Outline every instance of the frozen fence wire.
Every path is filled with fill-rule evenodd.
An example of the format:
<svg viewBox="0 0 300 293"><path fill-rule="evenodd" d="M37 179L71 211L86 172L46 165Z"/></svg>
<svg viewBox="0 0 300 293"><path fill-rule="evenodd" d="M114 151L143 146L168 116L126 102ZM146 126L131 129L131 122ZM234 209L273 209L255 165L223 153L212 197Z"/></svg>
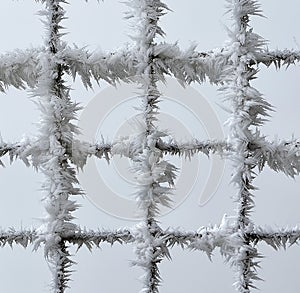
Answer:
<svg viewBox="0 0 300 293"><path fill-rule="evenodd" d="M19 142L8 144L0 140L0 156L9 155L12 160L19 158L26 164L34 167L45 175L43 190L46 195L45 206L47 216L43 226L33 230L16 230L0 231L0 242L1 246L18 244L26 247L30 244L36 249L44 248L46 258L52 272L52 292L63 293L70 284L69 280L74 266L68 245L85 246L89 249L99 248L102 242L127 244L134 243L136 257L135 264L143 268L145 272L141 292L159 292L160 281L159 264L165 258L170 258L170 250L174 245L205 252L209 257L214 249L219 247L221 253L236 271L235 286L238 292L250 292L259 276L257 270L260 254L255 245L262 240L276 249L297 243L300 237L300 227L275 229L257 227L250 217L254 204L254 180L256 176L255 170L261 170L267 165L272 169L293 177L300 173L299 142L295 140L268 142L259 130L273 108L251 84L261 64L268 66L273 64L278 68L283 65L288 66L300 61L300 52L290 50L270 52L264 48L265 42L259 35L255 34L250 26L250 17L263 15L258 2L253 0L226 0L233 20L233 27L229 34L229 41L225 47L206 52L197 52L194 46L183 52L176 44L156 43L156 36L164 37L163 29L159 25L159 19L168 11L168 7L159 0L131 0L127 2L129 11L126 17L132 20L135 27L134 43L114 53L90 52L84 48L72 48L62 41L61 23L65 17L64 0L40 0L46 8L40 14L46 19L47 41L43 47L24 51L18 50L0 56L0 91L12 86L19 89L29 88L38 100L42 117L39 132L35 138L26 138ZM179 155L189 159L200 153L206 154L215 153L232 160L233 174L232 180L236 187L237 215L230 217L225 215L220 225L201 227L198 231L190 232L181 229L162 229L156 220L161 205L170 205L177 168L164 159L164 154ZM127 156L132 160L138 186L137 200L144 219L136 226L125 228L118 228L114 231L102 230L95 231L82 229L73 223L73 212L79 207L73 197L83 192L77 187L77 168L84 168L88 155L108 160L115 155ZM231 116L228 122L231 131L227 141L206 141L196 140L189 142L164 141L165 133L158 129L155 122L159 109L160 94L156 84L171 74L185 83L210 81L221 89L230 105ZM144 117L142 134L110 143L106 142L96 144L75 140L78 130L73 123L79 106L69 97L69 88L64 79L64 75L80 76L85 87L92 87L92 81L104 80L114 85L117 81L136 82L140 85L142 105L140 111Z"/></svg>

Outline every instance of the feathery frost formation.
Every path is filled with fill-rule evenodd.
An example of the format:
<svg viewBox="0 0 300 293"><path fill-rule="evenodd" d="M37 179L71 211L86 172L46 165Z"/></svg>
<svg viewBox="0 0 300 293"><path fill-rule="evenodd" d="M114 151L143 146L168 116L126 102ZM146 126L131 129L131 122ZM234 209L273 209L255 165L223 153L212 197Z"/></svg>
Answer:
<svg viewBox="0 0 300 293"><path fill-rule="evenodd" d="M261 65L269 66L274 65L277 69L300 62L300 52L292 50L270 51L265 48L265 41L250 27L250 18L263 15L256 0L227 0L227 6L233 22L233 28L229 32L229 40L224 47L205 52L199 52L194 44L184 51L176 44L169 44L163 41L165 35L159 24L160 18L170 10L161 0L127 0L129 11L125 16L131 21L135 34L131 36L133 42L114 52L90 51L85 48L71 47L62 41L62 22L65 18L65 0L35 0L44 4L45 10L40 13L45 19L47 35L44 47L22 51L18 50L0 55L0 90L4 91L11 86L20 89L29 89L41 112L39 131L35 137L25 137L18 142L7 143L0 136L0 158L8 154L11 161L20 159L28 166L32 166L45 175L43 187L46 215L40 228L19 230L0 230L0 245L20 245L24 247L31 245L36 249L44 248L45 257L52 272L52 293L63 293L73 283L69 282L72 271L76 268L68 249L69 245L84 246L91 250L99 248L103 242L111 244L133 245L137 258L132 262L143 269L141 293L157 293L163 277L159 271L159 264L166 259L171 259L171 248L177 244L184 249L203 251L211 260L214 251L218 248L226 261L235 269L236 277L234 285L238 292L247 293L257 285L260 254L257 249L257 243L264 242L277 250L297 243L300 238L300 227L274 229L269 227L258 227L251 221L251 212L254 207L255 176L267 166L273 170L294 178L300 171L300 143L297 139L269 141L260 131L260 127L268 119L272 107L258 90L251 85L251 80L255 78ZM161 206L172 206L172 196L178 168L164 159L165 154L183 156L186 160L203 153L208 156L212 153L231 159L233 171L232 182L236 187L236 216L224 215L220 225L202 226L196 231L186 231L181 228L162 229L157 220ZM76 176L78 169L83 169L89 156L108 161L115 155L128 157L133 163L133 170L136 180L136 198L143 220L133 227L94 231L76 226L72 221L77 208L76 197L82 193ZM229 105L231 115L227 123L230 135L226 141L203 141L199 138L189 141L179 142L157 126L159 103L162 98L156 83L164 81L167 75L175 77L184 86L194 82L201 83L207 81L219 87ZM144 119L136 125L137 133L131 136L121 137L112 142L104 141L94 143L76 140L78 131L75 125L76 113L79 107L69 96L70 88L63 79L67 74L74 79L79 77L86 88L92 87L93 81L99 82L103 80L113 85L121 81L134 83L138 86L140 106L138 110Z"/></svg>
<svg viewBox="0 0 300 293"><path fill-rule="evenodd" d="M137 225L133 232L136 243L137 264L145 269L144 286L141 292L159 292L158 287L160 283L160 278L158 265L164 257L169 255L166 245L154 235L159 228L155 217L159 210L160 205L169 206L171 189L174 184L176 167L166 161L162 157L162 151L156 147L156 142L166 135L157 129L154 122L157 120L158 106L160 94L157 88L157 81L162 78L156 68L154 52L156 36L164 36L164 33L158 23L160 18L168 8L160 0L144 0L140 1L136 0L127 3L131 10L126 17L134 19L134 23L137 33L133 37L136 43L136 78L141 90L141 108L143 119L140 126L141 130L134 143L137 150L132 158L134 163L135 179L137 183L137 200L142 212L144 215L144 223Z"/></svg>
<svg viewBox="0 0 300 293"><path fill-rule="evenodd" d="M230 129L230 133L229 140L234 150L230 156L233 162L234 173L232 180L239 190L236 199L238 204L236 225L243 243L238 249L237 253L232 259L237 271L237 279L235 284L239 292L249 292L251 287L254 287L253 280L258 279L256 271L258 263L255 259L259 257L257 250L251 243L247 236L247 232L252 230L252 224L250 218L250 213L254 206L253 195L255 188L253 181L255 177L255 162L252 161L249 146L250 143L255 143L255 133L265 120L271 107L257 90L251 86L251 82L258 70L251 63L260 52L264 42L262 38L253 32L249 25L250 17L254 15L261 15L261 11L258 4L254 1L248 1L230 0L228 2L234 23L233 29L230 33L230 39L229 46L231 53L228 59L228 65L225 69L226 74L224 90L226 99L230 101L232 113L228 122Z"/></svg>
<svg viewBox="0 0 300 293"><path fill-rule="evenodd" d="M63 1L50 0L45 2L46 10L40 13L46 17L45 25L48 29L48 36L46 39L46 51L40 58L40 75L36 87L33 91L33 95L38 98L39 107L42 115L40 123L40 134L38 138L38 145L39 151L32 154L33 161L38 163L37 167L45 176L46 180L43 186L45 196L44 200L46 212L45 223L40 229L40 233L35 243L35 248L44 243L46 260L48 260L53 276L53 288L54 292L62 292L67 288L67 284L71 272L69 268L73 263L70 257L66 244L62 238L62 233L66 232L75 231L76 226L70 222L75 217L72 215L78 206L75 200L71 200L71 196L80 194L80 189L74 186L77 184L76 173L71 163L71 153L73 136L76 132L76 128L71 121L75 119L75 114L78 107L69 97L69 89L63 80L64 70L62 61L56 55L64 46L60 39L61 35L60 28L65 13L62 7Z"/></svg>

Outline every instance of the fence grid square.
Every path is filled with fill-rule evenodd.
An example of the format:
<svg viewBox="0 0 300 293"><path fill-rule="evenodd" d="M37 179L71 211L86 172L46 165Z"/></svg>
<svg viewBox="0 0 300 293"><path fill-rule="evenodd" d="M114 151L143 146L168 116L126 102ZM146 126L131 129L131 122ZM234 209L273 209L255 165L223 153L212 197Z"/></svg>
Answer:
<svg viewBox="0 0 300 293"><path fill-rule="evenodd" d="M179 244L182 248L203 251L210 257L216 247L234 269L236 277L235 284L237 292L250 292L259 278L258 271L261 256L256 245L262 241L276 249L285 248L298 242L300 235L299 227L273 229L256 226L251 219L251 212L254 207L255 177L265 166L292 177L298 175L300 170L299 144L297 140L268 141L260 130L273 106L251 84L261 65L279 67L292 65L300 60L300 53L294 50L272 51L266 50L264 39L255 33L250 25L250 18L263 15L259 4L256 0L226 0L233 23L227 46L206 52L199 52L194 48L184 51L176 44L157 42L156 37L164 37L163 29L159 25L159 19L168 12L168 7L159 0L128 0L127 18L133 21L133 45L112 53L90 52L85 48L71 47L63 41L62 21L66 18L65 0L36 0L44 5L45 9L41 13L47 30L47 39L43 47L16 51L0 55L0 90L4 92L8 88L29 89L38 102L42 117L36 137L13 143L0 142L0 156L8 155L12 160L19 159L43 173L45 178L43 186L45 209L47 213L44 224L39 228L18 230L14 228L0 231L0 246L11 245L32 246L35 250L43 248L52 273L51 291L58 293L65 292L68 287L74 264L69 249L69 245L84 246L91 250L99 248L103 242L110 243L133 244L136 255L134 263L145 271L141 292L158 292L161 281L159 266L162 260L170 258L170 249ZM170 205L176 174L176 167L164 159L165 154L190 158L200 154L216 153L222 157L231 159L233 172L232 181L236 188L236 215L230 217L225 215L219 225L201 228L193 232L172 228L162 229L157 220L161 205ZM109 161L114 155L122 155L130 158L134 167L137 184L137 201L144 220L132 227L110 230L94 230L82 229L73 223L73 213L79 208L74 198L84 192L78 187L77 168L84 168L87 158L92 156ZM183 84L211 82L223 92L232 112L228 122L230 133L226 141L205 141L197 140L181 142L163 140L165 135L156 125L161 96L157 84L169 75L175 77ZM79 76L86 87L92 87L92 81L105 81L112 85L122 81L129 83L137 83L140 87L140 112L143 116L142 133L129 140L124 139L112 143L104 142L94 143L76 140L78 130L73 122L80 107L69 96L70 87L65 80L65 76Z"/></svg>

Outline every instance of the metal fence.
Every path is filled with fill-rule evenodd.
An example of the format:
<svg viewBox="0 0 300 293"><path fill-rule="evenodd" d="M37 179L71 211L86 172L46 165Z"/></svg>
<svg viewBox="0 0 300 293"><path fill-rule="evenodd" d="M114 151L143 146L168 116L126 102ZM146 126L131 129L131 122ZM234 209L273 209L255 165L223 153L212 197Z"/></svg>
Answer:
<svg viewBox="0 0 300 293"><path fill-rule="evenodd" d="M44 173L45 181L42 187L45 194L45 209L48 215L43 226L33 230L19 230L0 231L0 245L32 245L36 250L43 248L52 273L52 292L72 291L72 285L69 281L75 267L69 250L70 246L85 246L90 250L99 248L103 242L111 243L133 244L136 255L135 264L145 270L141 292L158 292L161 279L159 268L161 261L170 257L170 251L175 245L205 252L209 256L217 248L234 269L236 277L235 286L238 292L250 292L256 285L260 255L256 245L262 241L276 249L297 243L300 236L300 228L265 229L254 224L251 219L251 211L254 206L254 179L265 166L293 177L300 172L299 143L295 140L267 141L260 129L272 107L251 84L261 65L270 66L292 65L300 60L300 54L296 50L268 51L262 38L254 33L250 25L250 17L261 15L259 4L253 0L227 0L228 10L232 17L233 24L227 46L207 52L198 52L195 48L184 51L176 45L156 41L156 36L165 37L158 20L169 10L160 0L127 0L129 12L126 16L133 21L133 42L131 46L112 53L90 52L85 48L71 47L62 40L61 22L65 19L64 0L39 0L46 8L41 14L44 18L47 31L47 40L44 47L2 54L0 58L0 88L3 92L9 87L20 89L30 89L38 101L42 116L39 132L34 139L27 139L11 144L1 141L0 156L9 155L12 160L18 159ZM176 229L162 229L159 225L157 218L161 206L170 204L176 176L176 167L164 159L165 155L182 156L188 159L198 155L216 153L232 161L233 171L232 180L237 190L235 198L237 214L232 217L225 216L219 226L204 227L194 233ZM74 198L83 192L78 186L77 168L84 168L87 158L92 156L109 161L114 155L121 155L132 159L137 186L136 198L143 220L137 225L112 231L102 230L88 231L72 223L74 211L79 208ZM156 123L161 97L157 84L169 75L177 78L183 84L211 82L223 92L231 110L229 122L230 134L226 141L201 141L201 137L189 142L178 143L173 139L165 140L165 133L157 127ZM63 79L68 75L74 78L79 75L85 87L91 87L93 80L99 81L104 80L111 84L121 81L138 84L140 88L140 112L144 120L139 125L141 131L137 135L110 143L106 142L93 143L76 140L77 128L73 123L79 106L69 97L70 88Z"/></svg>

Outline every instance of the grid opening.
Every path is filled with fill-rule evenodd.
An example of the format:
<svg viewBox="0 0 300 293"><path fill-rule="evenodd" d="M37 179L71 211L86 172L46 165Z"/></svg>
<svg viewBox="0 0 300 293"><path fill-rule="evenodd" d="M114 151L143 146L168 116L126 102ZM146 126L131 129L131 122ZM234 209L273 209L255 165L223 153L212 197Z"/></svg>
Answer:
<svg viewBox="0 0 300 293"><path fill-rule="evenodd" d="M139 291L138 290L140 286L140 281L139 279L141 272L134 268L130 268L130 262L134 257L133 251L131 246L122 246L117 244L113 246L103 244L99 250L90 252L84 247L77 251L74 250L74 259L77 263L77 267L72 283L72 291L75 293L86 291L93 293L98 291L100 286L104 292L111 292L113 293L122 291L129 292ZM128 269L132 270L130 279L126 273ZM115 260L116 256L118 259L117 263Z"/></svg>
<svg viewBox="0 0 300 293"><path fill-rule="evenodd" d="M232 282L228 282L233 276L232 272L228 271L227 266L224 262L224 259L217 253L212 256L212 261L208 260L206 255L198 253L194 251L182 251L181 248L175 247L172 250L172 261L165 260L161 265L161 271L164 281L161 288L161 292L165 293L170 292L192 291L196 289L200 291L205 288L206 292L212 293L219 291L232 292ZM194 270L187 272L185 268L190 265ZM225 278L220 278L216 283L216 276L220 276L221 275Z"/></svg>
<svg viewBox="0 0 300 293"><path fill-rule="evenodd" d="M288 0L284 6L283 6L278 3L262 2L261 5L263 11L266 19L257 18L253 20L253 27L259 26L259 34L265 38L268 41L269 45L272 49L282 48L294 48L299 50L298 41L300 36L298 32L290 29L299 25L299 19L296 14L297 12L294 10L289 9L289 7L293 7L295 5L295 1L291 0ZM283 16L284 17L288 15L290 16L284 21L282 21Z"/></svg>
<svg viewBox="0 0 300 293"><path fill-rule="evenodd" d="M274 107L274 112L272 112L268 122L262 127L262 131L267 135L269 140L273 140L274 138L285 139L287 140L293 137L299 137L300 133L297 127L297 115L299 107L298 102L299 83L297 81L297 77L300 73L300 69L298 66L294 66L287 68L284 65L281 70L277 70L274 68L269 68L261 67L259 77L255 83L266 98ZM292 103L294 107L289 107L290 103Z"/></svg>
<svg viewBox="0 0 300 293"><path fill-rule="evenodd" d="M94 1L87 3L83 1L78 1L67 6L66 8L68 12L68 19L66 23L68 33L65 37L69 44L76 44L80 47L87 46L92 50L101 48L103 50L111 50L120 46L124 43L128 42L128 37L126 34L128 30L126 26L127 22L124 21L123 16L127 6L117 1L113 1L101 3ZM108 34L103 33L103 28L109 28L110 33Z"/></svg>
<svg viewBox="0 0 300 293"><path fill-rule="evenodd" d="M32 135L36 132L36 128L34 124L38 121L40 114L36 106L33 102L33 100L25 90L17 90L13 88L9 88L9 90L4 94L0 94L2 105L3 105L0 111L0 124L3 125L3 130L1 130L1 134L7 141L12 143L17 142L26 134L28 135ZM8 108L11 111L7 111Z"/></svg>
<svg viewBox="0 0 300 293"><path fill-rule="evenodd" d="M44 7L39 3L34 2L36 1L31 1L27 3L24 1L10 1L10 5L5 5L2 16L0 22L1 27L3 28L1 32L2 40L1 51L2 53L12 51L16 49L25 49L36 46L41 46L43 40L43 36L44 32L42 23L40 22L39 17L35 14Z"/></svg>
<svg viewBox="0 0 300 293"><path fill-rule="evenodd" d="M24 291L29 292L49 292L50 287L47 281L50 277L50 273L47 265L43 259L43 251L33 252L31 251L30 247L24 248L20 246L15 246L12 248L8 246L6 247L2 247L0 251L0 256L2 261L2 265L0 267L0 271L2 284L2 288L9 292L14 293L20 292L20 284ZM39 275L39 278L35 277Z"/></svg>
<svg viewBox="0 0 300 293"><path fill-rule="evenodd" d="M13 227L17 229L28 227L32 227L40 225L40 221L42 216L41 205L41 184L44 178L32 168L26 167L23 162L19 161L14 162L10 165L9 158L5 158L2 160L6 167L0 169L1 178L0 180L2 189L6 191L1 194L1 201L6 203L5 205L1 205L1 214L0 212L1 227L7 229Z"/></svg>
<svg viewBox="0 0 300 293"><path fill-rule="evenodd" d="M271 170L264 170L255 181L256 185L260 187L256 194L256 206L254 210L253 217L257 225L265 225L282 227L291 226L300 222L300 218L297 212L297 202L299 195L299 185L300 183L299 178L292 179L278 174Z"/></svg>
<svg viewBox="0 0 300 293"><path fill-rule="evenodd" d="M261 276L264 280L260 288L262 291L267 293L274 292L273 288L277 288L278 291L296 292L299 282L297 274L299 270L299 264L297 263L297 259L293 255L299 247L296 246L287 248L287 251L282 249L277 251L264 244L260 244L259 249L265 257L262 262L263 272Z"/></svg>
<svg viewBox="0 0 300 293"><path fill-rule="evenodd" d="M178 41L182 48L187 48L194 43L199 43L199 50L207 51L220 46L224 40L223 27L226 20L224 17L224 1L220 0L216 1L211 1L205 4L205 10L202 2L192 1L193 9L191 10L189 5L187 5L183 2L168 1L165 2L173 12L167 14L167 16L161 19L161 26L163 27L166 34L166 40L170 43L174 43ZM176 17L178 11L180 11L182 19L179 26L177 15ZM210 19L203 17L202 13L207 13L207 15L213 15L214 17ZM197 34L194 33L194 27L197 27ZM175 25L177 27L176 31L172 30ZM205 29L210 26L210 30ZM214 20L218 18L218 22ZM214 34L210 34L213 30Z"/></svg>

